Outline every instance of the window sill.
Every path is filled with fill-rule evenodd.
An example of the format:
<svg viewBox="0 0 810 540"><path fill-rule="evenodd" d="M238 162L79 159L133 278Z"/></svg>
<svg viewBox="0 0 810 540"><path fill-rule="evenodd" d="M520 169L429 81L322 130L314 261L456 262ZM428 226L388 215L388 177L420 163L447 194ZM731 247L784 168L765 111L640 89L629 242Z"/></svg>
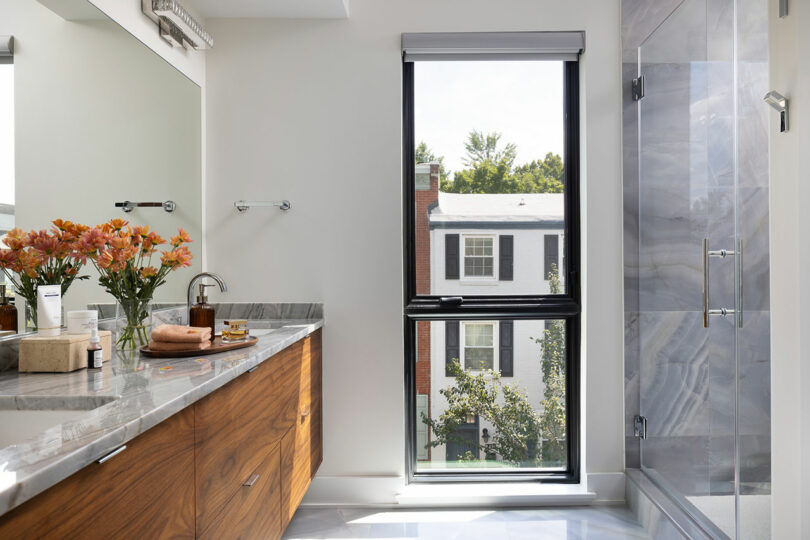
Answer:
<svg viewBox="0 0 810 540"><path fill-rule="evenodd" d="M582 484L545 484L528 482L505 483L463 483L441 484L411 484L404 487L396 496L397 503L402 506L429 507L498 506L503 507L526 506L577 505L588 505L594 502L597 496Z"/></svg>

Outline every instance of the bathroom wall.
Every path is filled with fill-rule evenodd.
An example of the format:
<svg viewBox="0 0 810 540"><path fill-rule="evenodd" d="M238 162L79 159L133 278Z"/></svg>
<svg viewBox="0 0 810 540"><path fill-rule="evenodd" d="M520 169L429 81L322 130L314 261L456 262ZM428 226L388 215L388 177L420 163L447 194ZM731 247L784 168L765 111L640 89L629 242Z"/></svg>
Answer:
<svg viewBox="0 0 810 540"><path fill-rule="evenodd" d="M582 198L584 330L583 337L583 471L603 499L623 499L621 189L620 185L619 2L600 0L553 1L511 0L495 3L483 0L409 1L354 0L348 20L208 20L218 45L207 54L208 174L206 221L210 270L222 273L229 285L228 296L215 294L217 301L323 301L325 310L324 347L325 440L324 463L307 499L311 502L390 504L404 482L404 417L402 289L401 88L400 36L402 32L454 31L586 30L586 51L582 59ZM290 212L257 208L237 216L232 202L241 198L293 201Z"/></svg>
<svg viewBox="0 0 810 540"><path fill-rule="evenodd" d="M810 538L810 400L810 253L810 214L807 210L810 203L810 98L810 8L807 2L789 2L789 16L778 18L779 0L769 0L770 88L790 98L790 130L784 134L778 131L778 113L769 110L770 143L771 207L770 218L772 269L770 281L772 306L771 339L773 394L773 433L778 434L773 441L773 538Z"/></svg>
<svg viewBox="0 0 810 540"><path fill-rule="evenodd" d="M48 228L50 220L59 217L93 225L117 216L137 224L149 225L167 238L183 226L195 239L190 248L195 257L194 267L174 272L155 297L159 301L184 301L188 279L201 269L202 235L201 88L109 19L77 22L66 21L39 3L28 0L9 0L0 6L0 34L15 36L15 86L16 224L23 229ZM89 303L112 301L99 286L95 270L88 268L89 281L75 282L65 299L66 309L77 309ZM112 204L124 200L161 201L169 199L176 201L178 209L172 215L155 208L137 209L127 215Z"/></svg>

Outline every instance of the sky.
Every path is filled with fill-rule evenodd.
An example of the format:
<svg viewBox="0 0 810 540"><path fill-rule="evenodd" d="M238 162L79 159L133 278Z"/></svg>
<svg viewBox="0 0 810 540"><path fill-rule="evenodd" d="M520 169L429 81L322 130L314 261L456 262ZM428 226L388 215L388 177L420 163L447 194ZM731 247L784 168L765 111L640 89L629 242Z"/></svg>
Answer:
<svg viewBox="0 0 810 540"><path fill-rule="evenodd" d="M563 63L554 61L475 62L471 61L441 62L415 62L415 139L417 144L423 140L437 156L444 156L445 167L453 172L464 168L462 162L465 155L464 143L469 132L474 129L484 132L498 131L502 134L501 143L515 143L517 147L517 165L544 157L547 152L563 154Z"/></svg>
<svg viewBox="0 0 810 540"><path fill-rule="evenodd" d="M13 64L0 64L0 203L14 204L14 125Z"/></svg>

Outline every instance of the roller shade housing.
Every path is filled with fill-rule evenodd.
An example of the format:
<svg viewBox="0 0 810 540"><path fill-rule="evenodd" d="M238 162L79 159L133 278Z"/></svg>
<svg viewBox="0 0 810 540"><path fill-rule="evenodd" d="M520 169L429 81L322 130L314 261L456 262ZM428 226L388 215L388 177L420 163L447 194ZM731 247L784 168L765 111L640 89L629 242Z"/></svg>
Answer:
<svg viewBox="0 0 810 540"><path fill-rule="evenodd" d="M470 60L555 60L576 61L580 53L584 50L585 42L584 31L567 31L565 32L508 32L414 33L406 33L402 35L402 49L404 62L425 61Z"/></svg>
<svg viewBox="0 0 810 540"><path fill-rule="evenodd" d="M0 64L9 64L13 62L13 36L0 36Z"/></svg>

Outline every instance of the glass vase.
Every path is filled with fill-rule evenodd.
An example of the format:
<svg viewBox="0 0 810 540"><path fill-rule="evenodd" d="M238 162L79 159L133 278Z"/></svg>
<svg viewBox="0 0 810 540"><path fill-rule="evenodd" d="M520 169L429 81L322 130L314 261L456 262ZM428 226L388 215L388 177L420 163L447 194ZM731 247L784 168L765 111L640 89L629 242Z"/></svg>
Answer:
<svg viewBox="0 0 810 540"><path fill-rule="evenodd" d="M136 300L116 301L115 332L116 348L120 351L134 351L149 344L152 327L152 301Z"/></svg>
<svg viewBox="0 0 810 540"><path fill-rule="evenodd" d="M36 302L32 303L27 300L24 302L25 308L25 332L33 332L37 331L37 309Z"/></svg>
<svg viewBox="0 0 810 540"><path fill-rule="evenodd" d="M37 321L37 301L31 302L25 299L24 303L25 309L25 332L35 332L38 330ZM66 325L65 309L63 304L61 310L61 315L62 327L63 329Z"/></svg>

